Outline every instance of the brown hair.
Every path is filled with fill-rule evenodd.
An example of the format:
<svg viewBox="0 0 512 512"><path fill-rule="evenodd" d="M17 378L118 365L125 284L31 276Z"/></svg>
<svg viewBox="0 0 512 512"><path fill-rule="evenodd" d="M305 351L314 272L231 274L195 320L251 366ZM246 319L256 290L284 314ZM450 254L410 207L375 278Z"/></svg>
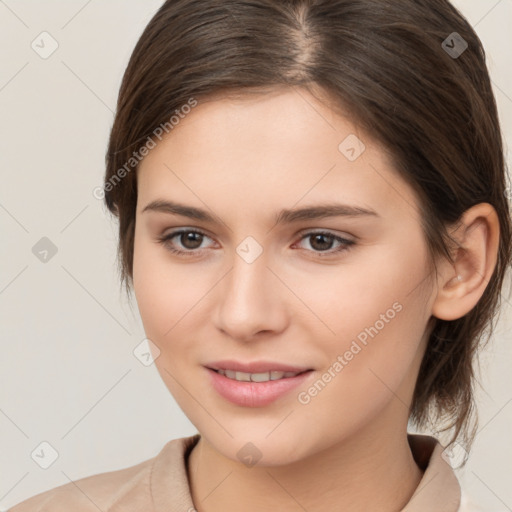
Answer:
<svg viewBox="0 0 512 512"><path fill-rule="evenodd" d="M397 172L417 193L422 214L421 222L432 259L442 254L451 260L448 226L455 224L469 207L485 201L496 209L501 227L497 266L478 304L462 318L450 322L432 318L432 328L414 392L410 420L419 427L445 422L440 432L453 431L450 443L462 436L468 452L476 431L476 411L473 395L475 378L473 362L478 349L490 339L499 307L501 290L511 258L511 225L501 131L482 44L467 20L446 0L263 0L167 0L147 25L132 54L122 81L107 153L104 190L106 207L119 219L118 259L122 281L130 295L137 191L136 172L139 148L163 127L167 133L171 128L170 117L185 111L183 105L221 93L263 93L271 88L297 86L326 93L334 104L391 153ZM464 40L469 47L459 56L448 51L462 49Z"/></svg>

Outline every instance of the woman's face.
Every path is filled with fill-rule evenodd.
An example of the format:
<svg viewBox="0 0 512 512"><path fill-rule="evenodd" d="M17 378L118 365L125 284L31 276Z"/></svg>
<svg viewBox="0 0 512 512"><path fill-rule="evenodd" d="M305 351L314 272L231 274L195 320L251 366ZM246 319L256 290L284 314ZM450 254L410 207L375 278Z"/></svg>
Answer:
<svg viewBox="0 0 512 512"><path fill-rule="evenodd" d="M421 229L417 201L411 189L392 169L384 151L351 124L303 90L285 90L255 98L235 100L219 99L197 105L146 157L139 166L133 276L134 288L146 335L161 350L155 362L166 385L188 418L218 452L235 461L251 448L268 465L289 463L371 431L391 432L406 426L409 405L426 341L425 333L435 295L430 288L426 246ZM290 378L265 384L234 381L207 369L222 359L246 363L266 361L309 371L291 382ZM169 201L203 213L204 219L146 206ZM227 399L212 383L226 383L236 402ZM335 215L317 215L326 205L339 208ZM280 394L275 390L280 386L289 390ZM309 214L292 214L310 208ZM359 208L359 214L346 215Z"/></svg>

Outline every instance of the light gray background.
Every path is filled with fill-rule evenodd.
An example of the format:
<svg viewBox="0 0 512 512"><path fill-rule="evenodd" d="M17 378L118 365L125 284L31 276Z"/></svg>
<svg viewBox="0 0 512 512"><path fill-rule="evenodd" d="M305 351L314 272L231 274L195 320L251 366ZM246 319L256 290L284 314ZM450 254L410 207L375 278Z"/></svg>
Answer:
<svg viewBox="0 0 512 512"><path fill-rule="evenodd" d="M135 306L133 315L118 287L115 258L117 227L91 192L102 182L106 146L121 77L137 38L162 1L84 0L46 1L0 0L0 163L1 180L0 197L1 260L0 271L1 352L0 363L0 511L41 491L93 474L123 468L156 455L168 440L197 432L162 383L154 366L144 366L132 353L145 335ZM480 429L467 468L457 473L464 487L486 507L512 510L512 399L511 298L507 296L497 331L483 361L482 387L478 392ZM512 0L456 0L455 4L466 15L484 41L507 147L512 145ZM60 46L48 59L42 59L30 46L43 30L49 32ZM30 455L45 440L59 452L59 458L46 470L40 468ZM42 237L48 237L57 247L58 253L43 264L31 250Z"/></svg>

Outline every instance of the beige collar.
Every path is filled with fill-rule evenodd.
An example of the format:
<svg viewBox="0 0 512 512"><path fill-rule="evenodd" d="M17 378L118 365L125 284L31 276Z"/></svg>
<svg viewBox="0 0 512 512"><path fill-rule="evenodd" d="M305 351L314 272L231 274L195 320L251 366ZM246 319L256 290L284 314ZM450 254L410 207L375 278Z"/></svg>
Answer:
<svg viewBox="0 0 512 512"><path fill-rule="evenodd" d="M416 434L408 434L408 440L415 460L419 467L424 470L424 474L410 501L400 512L455 512L459 510L461 495L460 485L452 468L442 457L443 447L434 437ZM189 485L186 468L186 461L190 452L200 439L200 433L192 436L172 440L167 443L155 459L151 474L151 491L154 504L156 510L166 510L170 512L182 512L190 510L194 510Z"/></svg>

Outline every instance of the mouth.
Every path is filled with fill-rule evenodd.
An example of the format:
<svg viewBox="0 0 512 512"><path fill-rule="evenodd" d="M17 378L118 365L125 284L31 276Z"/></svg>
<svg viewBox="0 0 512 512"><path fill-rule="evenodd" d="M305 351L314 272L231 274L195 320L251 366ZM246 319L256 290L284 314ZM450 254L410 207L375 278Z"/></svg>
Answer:
<svg viewBox="0 0 512 512"><path fill-rule="evenodd" d="M263 372L253 373L238 371L226 368L218 368L204 367L209 374L212 387L221 397L238 406L245 407L264 407L281 398L285 399L297 386L306 386L314 377L314 370L310 369L294 371L272 370Z"/></svg>
<svg viewBox="0 0 512 512"><path fill-rule="evenodd" d="M204 365L207 368L226 376L226 377L244 381L251 381L253 376L256 382L260 381L256 379L275 380L297 375L313 369L307 366L297 365L268 360L250 361L240 361L229 359L210 362Z"/></svg>
<svg viewBox="0 0 512 512"><path fill-rule="evenodd" d="M238 371L227 369L222 369L208 368L211 370L230 379L240 382L265 382L279 380L295 377L311 371L313 369L309 369L300 371L290 371L272 370L264 372L253 373Z"/></svg>

